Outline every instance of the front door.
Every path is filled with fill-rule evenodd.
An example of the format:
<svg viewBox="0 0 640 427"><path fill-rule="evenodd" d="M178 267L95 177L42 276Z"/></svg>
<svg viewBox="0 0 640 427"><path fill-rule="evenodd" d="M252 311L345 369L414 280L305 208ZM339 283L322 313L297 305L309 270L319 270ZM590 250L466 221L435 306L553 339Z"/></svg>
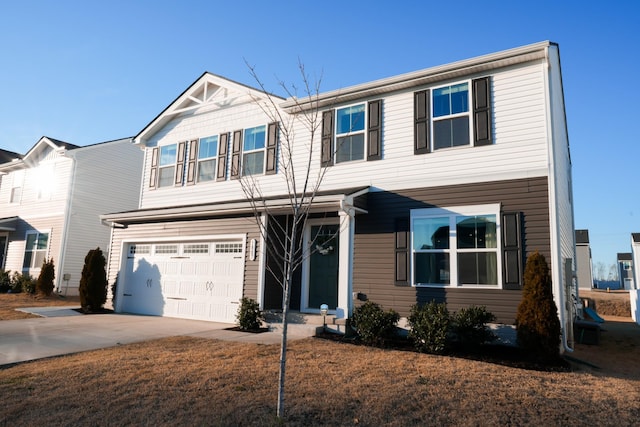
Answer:
<svg viewBox="0 0 640 427"><path fill-rule="evenodd" d="M336 309L338 300L338 276L339 248L338 240L339 224L333 224L331 225L318 225L312 226L310 236L311 252L309 263L308 300L307 308L318 310L322 304L327 304L330 310Z"/></svg>

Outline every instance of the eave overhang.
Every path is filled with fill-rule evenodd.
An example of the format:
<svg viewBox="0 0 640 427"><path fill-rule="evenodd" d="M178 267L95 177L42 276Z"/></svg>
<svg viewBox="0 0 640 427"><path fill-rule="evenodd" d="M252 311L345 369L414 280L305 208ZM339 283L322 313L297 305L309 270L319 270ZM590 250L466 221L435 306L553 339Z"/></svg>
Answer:
<svg viewBox="0 0 640 427"><path fill-rule="evenodd" d="M0 221L0 231L15 231L16 229L16 223L19 217L15 216L13 217L1 218Z"/></svg>
<svg viewBox="0 0 640 427"><path fill-rule="evenodd" d="M496 53L404 74L346 88L320 94L312 99L304 98L289 98L280 106L290 113L295 113L315 108L320 108L366 98L372 98L393 92L426 85L445 80L483 73L495 69L547 58L549 46L556 46L554 42L545 41Z"/></svg>

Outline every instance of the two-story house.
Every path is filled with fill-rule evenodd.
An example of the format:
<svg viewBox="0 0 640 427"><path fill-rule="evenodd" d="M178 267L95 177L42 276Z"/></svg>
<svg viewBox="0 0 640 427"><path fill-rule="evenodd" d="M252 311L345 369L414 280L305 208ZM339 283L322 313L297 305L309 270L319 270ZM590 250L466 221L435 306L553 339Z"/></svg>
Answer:
<svg viewBox="0 0 640 427"><path fill-rule="evenodd" d="M269 271L268 244L277 236L262 236L238 180L249 173L261 187L261 196L272 206L286 206L287 190L283 176L282 127L291 125L289 119L320 108L322 128L313 142L302 125L293 125L297 142L292 155L301 174L310 166L313 177L320 168L326 170L314 211L317 216L302 232L309 243L318 232L337 235L332 244L312 253L295 275L290 307L303 313L317 313L324 303L337 318L347 318L364 297L407 316L412 305L432 300L445 301L452 311L471 305L485 305L502 323L513 324L522 293L522 277L526 256L536 250L544 254L551 268L554 294L563 329L565 347L571 340L574 301L577 293L573 279L575 250L570 159L558 45L544 42L320 94L312 99L272 99L287 123L274 123L263 109L265 93L205 72L133 139L145 152L140 208L102 216L113 227L108 280L117 282L115 310L160 315L233 322L240 296L256 298L265 310L282 307L282 290ZM262 221L288 222L285 208L280 216L262 217ZM315 147L310 165L303 161L312 141Z"/></svg>
<svg viewBox="0 0 640 427"><path fill-rule="evenodd" d="M23 156L10 153L1 157L0 170L0 269L38 277L44 259L53 259L55 270L55 285L58 292L69 295L77 295L79 282L85 256L89 250L99 247L108 252L110 231L101 224L99 215L110 210L135 208L139 201L142 154L131 142L131 138L112 141L81 147L44 136Z"/></svg>

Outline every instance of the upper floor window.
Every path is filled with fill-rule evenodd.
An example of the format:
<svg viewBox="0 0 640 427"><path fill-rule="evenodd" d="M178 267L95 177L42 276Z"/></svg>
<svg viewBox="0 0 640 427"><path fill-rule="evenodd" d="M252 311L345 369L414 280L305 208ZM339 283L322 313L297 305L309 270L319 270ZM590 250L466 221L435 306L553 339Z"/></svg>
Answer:
<svg viewBox="0 0 640 427"><path fill-rule="evenodd" d="M418 209L411 212L412 267L414 285L465 286L499 286L499 241L497 233L499 228L499 207L492 205L446 209Z"/></svg>
<svg viewBox="0 0 640 427"><path fill-rule="evenodd" d="M469 85L467 82L458 84L435 89L432 91L433 125L433 143L434 149L447 148L466 145L470 145L469 90Z"/></svg>
<svg viewBox="0 0 640 427"><path fill-rule="evenodd" d="M381 142L382 138L382 100L376 100L323 112L321 143L321 166L330 166L334 164L359 160L378 160L382 158Z"/></svg>
<svg viewBox="0 0 640 427"><path fill-rule="evenodd" d="M336 110L336 163L357 160L362 160L364 157L365 131L365 104L360 104Z"/></svg>
<svg viewBox="0 0 640 427"><path fill-rule="evenodd" d="M265 153L266 129L265 125L246 129L244 132L242 167L242 175L244 176L264 173Z"/></svg>
<svg viewBox="0 0 640 427"><path fill-rule="evenodd" d="M414 150L416 154L426 153L441 149L464 146L492 145L492 122L490 78L485 77L420 91L414 93Z"/></svg>
<svg viewBox="0 0 640 427"><path fill-rule="evenodd" d="M23 186L24 176L24 170L20 170L12 173L12 184L10 198L10 203L19 203L21 202Z"/></svg>
<svg viewBox="0 0 640 427"><path fill-rule="evenodd" d="M23 270L38 268L40 268L45 260L48 247L48 240L49 234L34 231L32 232L27 232L24 258L23 263Z"/></svg>
<svg viewBox="0 0 640 427"><path fill-rule="evenodd" d="M204 138L200 138L199 142L198 151L197 174L197 182L203 182L215 180L216 174L216 164L218 144L218 136L211 136Z"/></svg>
<svg viewBox="0 0 640 427"><path fill-rule="evenodd" d="M165 187L174 185L177 151L177 143L160 147L158 179L158 187Z"/></svg>

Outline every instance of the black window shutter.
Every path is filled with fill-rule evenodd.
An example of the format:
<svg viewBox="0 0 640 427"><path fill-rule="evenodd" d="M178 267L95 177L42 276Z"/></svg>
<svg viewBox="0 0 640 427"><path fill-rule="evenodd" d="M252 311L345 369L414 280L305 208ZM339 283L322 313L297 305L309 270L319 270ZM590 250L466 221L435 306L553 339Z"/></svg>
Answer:
<svg viewBox="0 0 640 427"><path fill-rule="evenodd" d="M189 147L189 151L187 171L187 185L194 185L196 180L196 164L198 149L199 149L198 140L191 140Z"/></svg>
<svg viewBox="0 0 640 427"><path fill-rule="evenodd" d="M226 180L227 161L228 147L229 133L224 133L220 135L218 151L218 162L217 177L216 175L217 180Z"/></svg>
<svg viewBox="0 0 640 427"><path fill-rule="evenodd" d="M322 118L323 122L322 124L321 147L321 166L333 166L333 152L332 152L334 133L334 127L333 123L334 115L334 110L333 110L323 112Z"/></svg>
<svg viewBox="0 0 640 427"><path fill-rule="evenodd" d="M277 169L277 150L278 128L278 122L273 122L268 125L267 137L266 146L266 163L265 174L275 174Z"/></svg>
<svg viewBox="0 0 640 427"><path fill-rule="evenodd" d="M395 286L407 286L410 284L409 275L409 220L406 218L397 218L395 222Z"/></svg>
<svg viewBox="0 0 640 427"><path fill-rule="evenodd" d="M474 119L474 145L479 146L488 145L492 144L491 108L490 89L490 78L486 77L473 80L472 85L473 89Z"/></svg>
<svg viewBox="0 0 640 427"><path fill-rule="evenodd" d="M424 90L414 93L414 154L419 154L428 153L430 150L430 90Z"/></svg>
<svg viewBox="0 0 640 427"><path fill-rule="evenodd" d="M177 158L175 174L175 178L174 182L175 186L181 186L183 181L184 174L185 160L186 142L179 142L177 150Z"/></svg>
<svg viewBox="0 0 640 427"><path fill-rule="evenodd" d="M382 100L377 100L368 102L368 149L367 160L381 160L381 141L382 119Z"/></svg>
<svg viewBox="0 0 640 427"><path fill-rule="evenodd" d="M240 169L241 165L240 163L240 159L242 148L242 138L243 130L238 130L233 132L232 148L231 167L230 175L231 179L239 179L240 175Z"/></svg>
<svg viewBox="0 0 640 427"><path fill-rule="evenodd" d="M522 288L522 271L523 261L521 212L505 212L502 215L503 263L503 288L508 289L517 290Z"/></svg>
<svg viewBox="0 0 640 427"><path fill-rule="evenodd" d="M157 186L158 169L159 153L159 147L154 147L152 151L151 164L149 184L149 189L155 189Z"/></svg>

